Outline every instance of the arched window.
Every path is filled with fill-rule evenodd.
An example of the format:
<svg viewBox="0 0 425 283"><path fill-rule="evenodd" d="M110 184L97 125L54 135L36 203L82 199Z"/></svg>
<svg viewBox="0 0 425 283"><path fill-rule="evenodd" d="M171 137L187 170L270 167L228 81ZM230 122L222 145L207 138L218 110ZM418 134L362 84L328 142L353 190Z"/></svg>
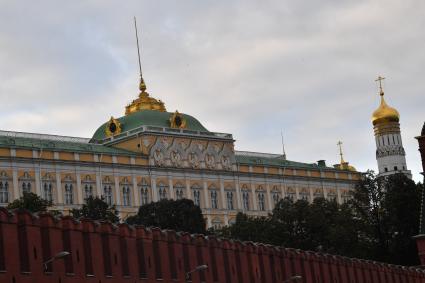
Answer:
<svg viewBox="0 0 425 283"><path fill-rule="evenodd" d="M233 192L229 191L226 193L227 201L227 209L232 210L234 209L233 202Z"/></svg>
<svg viewBox="0 0 425 283"><path fill-rule="evenodd" d="M184 195L183 190L184 192L184 186L179 183L175 185L176 199L179 200L183 199Z"/></svg>
<svg viewBox="0 0 425 283"><path fill-rule="evenodd" d="M3 182L0 182L0 203L8 203L9 194L8 193L8 188L9 186L7 181Z"/></svg>
<svg viewBox="0 0 425 283"><path fill-rule="evenodd" d="M85 201L89 198L93 196L93 189L92 185L86 184L85 183L84 190L84 199Z"/></svg>
<svg viewBox="0 0 425 283"><path fill-rule="evenodd" d="M52 184L48 182L45 182L43 186L43 198L48 201L53 202L53 195L52 188Z"/></svg>
<svg viewBox="0 0 425 283"><path fill-rule="evenodd" d="M304 189L299 193L300 199L307 201L311 200L310 199L310 195L309 192L305 189Z"/></svg>
<svg viewBox="0 0 425 283"><path fill-rule="evenodd" d="M161 183L163 182L159 183L159 200L162 200L167 199L167 186L163 183Z"/></svg>
<svg viewBox="0 0 425 283"><path fill-rule="evenodd" d="M130 194L130 190L129 186L123 186L122 190L123 192L123 205L126 206L130 206L131 204Z"/></svg>
<svg viewBox="0 0 425 283"><path fill-rule="evenodd" d="M140 186L141 198L141 205L149 204L148 203L149 199L148 194L149 185L145 179L142 179L141 188Z"/></svg>
<svg viewBox="0 0 425 283"><path fill-rule="evenodd" d="M197 188L193 189L194 204L200 207L200 192L199 188Z"/></svg>
<svg viewBox="0 0 425 283"><path fill-rule="evenodd" d="M214 190L212 190L210 194L211 198L211 207L214 209L218 209L218 205L217 192Z"/></svg>
<svg viewBox="0 0 425 283"><path fill-rule="evenodd" d="M105 201L108 205L112 205L113 204L112 187L109 185L105 185L104 188L104 197Z"/></svg>
<svg viewBox="0 0 425 283"><path fill-rule="evenodd" d="M314 199L321 198L323 198L323 192L319 189L317 189L314 193Z"/></svg>
<svg viewBox="0 0 425 283"><path fill-rule="evenodd" d="M258 194L258 207L260 211L265 211L265 202L264 193L260 192Z"/></svg>
<svg viewBox="0 0 425 283"><path fill-rule="evenodd" d="M29 182L22 182L22 194L29 193L31 192L31 183Z"/></svg>
<svg viewBox="0 0 425 283"><path fill-rule="evenodd" d="M343 203L346 203L352 198L350 193L349 191L345 191L342 193L342 197L341 195Z"/></svg>
<svg viewBox="0 0 425 283"><path fill-rule="evenodd" d="M336 201L337 196L335 192L333 191L329 191L327 195L327 200L330 201Z"/></svg>
<svg viewBox="0 0 425 283"><path fill-rule="evenodd" d="M222 222L219 218L215 218L212 222L212 225L214 229L220 229L222 226Z"/></svg>
<svg viewBox="0 0 425 283"><path fill-rule="evenodd" d="M274 205L275 206L276 206L280 199L280 196L278 192L274 191L273 193L272 191L272 197Z"/></svg>
<svg viewBox="0 0 425 283"><path fill-rule="evenodd" d="M294 201L296 197L296 192L290 188L289 187L286 195L286 199L287 198L292 201Z"/></svg>
<svg viewBox="0 0 425 283"><path fill-rule="evenodd" d="M73 204L73 185L71 184L65 184L65 203L66 205L70 205Z"/></svg>
<svg viewBox="0 0 425 283"><path fill-rule="evenodd" d="M243 201L243 206L244 210L248 211L249 209L249 192L247 191L243 191L242 195Z"/></svg>

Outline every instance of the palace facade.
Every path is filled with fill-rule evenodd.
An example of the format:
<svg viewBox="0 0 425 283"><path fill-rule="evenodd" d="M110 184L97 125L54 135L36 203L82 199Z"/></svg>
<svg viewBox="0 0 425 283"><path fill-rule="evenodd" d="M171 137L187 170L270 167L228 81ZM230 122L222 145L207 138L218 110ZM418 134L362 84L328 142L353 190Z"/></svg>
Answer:
<svg viewBox="0 0 425 283"><path fill-rule="evenodd" d="M73 208L80 207L88 196L103 196L108 203L116 205L122 218L137 212L139 206L150 202L168 198L174 199L189 198L201 207L209 227L226 225L233 222L237 213L241 211L251 215L267 215L281 198L302 199L310 201L318 197L334 199L341 203L350 198L349 192L361 174L341 158L341 164L327 166L323 160L313 163L304 163L287 160L284 155L235 151L233 135L208 131L197 119L187 114L167 112L163 102L152 97L146 91L146 86L142 77L139 97L125 108L125 116L118 118L112 117L95 131L93 137L88 139L62 136L0 131L0 202L2 206L22 196L24 192L33 192L54 203L54 208L66 214Z"/></svg>

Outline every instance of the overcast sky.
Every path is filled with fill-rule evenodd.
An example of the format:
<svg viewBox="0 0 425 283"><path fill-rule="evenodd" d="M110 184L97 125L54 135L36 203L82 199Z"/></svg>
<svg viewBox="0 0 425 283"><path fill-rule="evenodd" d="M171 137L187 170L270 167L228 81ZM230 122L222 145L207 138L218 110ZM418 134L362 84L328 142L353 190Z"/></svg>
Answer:
<svg viewBox="0 0 425 283"><path fill-rule="evenodd" d="M138 95L138 71L133 22L133 16L137 16L142 50L142 66L149 93L165 102L168 112L180 111L194 116L210 131L232 133L236 141L236 150L281 153L281 133L283 129L288 160L313 162L324 158L329 165L339 162L337 141L342 139L346 159L359 170L377 169L371 115L380 103L375 78L379 75L385 76L386 102L400 111L402 136L407 156L407 163L416 181L422 180L419 174L421 170L417 141L413 138L419 134L424 122L425 67L425 0L386 0L246 1L159 1L18 1L0 0L0 96L1 100L0 129L74 136L91 137L97 128L112 116L119 117L124 114L124 106Z"/></svg>

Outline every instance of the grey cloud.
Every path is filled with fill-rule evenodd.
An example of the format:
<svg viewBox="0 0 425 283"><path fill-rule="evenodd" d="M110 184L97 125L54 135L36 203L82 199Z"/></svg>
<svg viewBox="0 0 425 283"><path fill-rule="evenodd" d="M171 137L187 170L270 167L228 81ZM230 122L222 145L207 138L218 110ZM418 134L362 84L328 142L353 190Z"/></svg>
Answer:
<svg viewBox="0 0 425 283"><path fill-rule="evenodd" d="M424 119L422 108L424 88L423 84L425 55L422 51L425 40L423 32L425 2L420 0L358 1L267 1L107 1L42 1L32 4L16 1L1 1L0 6L0 96L3 105L1 129L49 133L90 137L97 127L110 117L123 115L124 106L137 96L137 66L132 17L137 16L141 33L143 70L150 94L163 100L170 111L178 110L195 116L210 130L234 133L237 149L280 153L280 129L284 130L288 156L294 160L309 162L327 158L329 164L338 162L336 142L343 139L347 159L360 170L376 168L374 141L370 115L380 102L373 79L380 73L388 78L385 83L387 102L400 110L403 140L406 147L408 164L419 181L420 163L414 136L418 134Z"/></svg>

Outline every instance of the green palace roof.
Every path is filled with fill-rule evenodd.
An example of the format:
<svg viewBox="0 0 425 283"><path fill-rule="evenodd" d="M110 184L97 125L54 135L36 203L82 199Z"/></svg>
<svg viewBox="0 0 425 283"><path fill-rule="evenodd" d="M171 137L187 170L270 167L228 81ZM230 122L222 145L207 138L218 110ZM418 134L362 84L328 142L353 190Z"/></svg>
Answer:
<svg viewBox="0 0 425 283"><path fill-rule="evenodd" d="M0 136L0 147L20 148L32 150L34 149L41 150L39 149L57 151L61 150L70 152L89 153L107 154L122 155L135 155L133 152L122 149L100 145L88 143L78 142L74 142L66 140L67 139L61 140L52 140L42 139L35 137L16 137Z"/></svg>
<svg viewBox="0 0 425 283"><path fill-rule="evenodd" d="M165 128L169 128L170 124L169 119L175 113L156 111L158 110L144 110L135 112L117 119L121 125L121 132L123 133L137 128L143 126L151 126ZM186 114L180 113L186 121L186 129L196 131L209 132L198 120L191 116ZM102 140L107 138L105 131L106 127L108 123L106 122L101 126L97 129L92 139L97 140Z"/></svg>
<svg viewBox="0 0 425 283"><path fill-rule="evenodd" d="M238 152L235 153L236 163L246 165L268 166L277 167L291 167L295 168L314 169L318 169L335 170L333 167L321 166L316 163L305 163L292 161L285 159L281 157L272 157L260 156L256 153L251 153L253 154L248 153L242 154ZM267 153L263 155L268 155Z"/></svg>

